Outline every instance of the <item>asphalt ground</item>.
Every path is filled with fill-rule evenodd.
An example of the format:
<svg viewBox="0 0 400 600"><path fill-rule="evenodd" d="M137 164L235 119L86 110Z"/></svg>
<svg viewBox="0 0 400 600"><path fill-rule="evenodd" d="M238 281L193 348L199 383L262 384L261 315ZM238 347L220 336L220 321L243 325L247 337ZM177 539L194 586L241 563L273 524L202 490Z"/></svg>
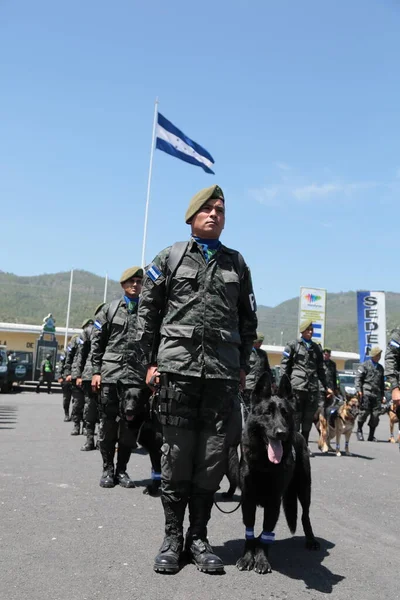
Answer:
<svg viewBox="0 0 400 600"><path fill-rule="evenodd" d="M311 515L314 531L321 544L321 550L316 552L305 551L300 522L296 537L291 537L282 514L276 530L276 541L270 552L271 574L259 575L254 572L239 572L234 565L242 550L244 530L240 511L226 516L214 508L209 531L210 542L226 563L225 575L206 575L187 563L177 575L161 575L153 572L152 563L163 538L163 515L160 500L143 495L143 487L150 473L149 458L140 450L131 457L128 471L137 484L136 489L101 489L98 484L101 473L101 459L98 451L80 453L83 437L70 437L71 423L64 423L61 394L24 393L0 396L0 600L259 600L318 600L322 598L374 600L399 598L398 570L400 549L399 496L400 454L398 445L388 444L388 416L382 417L377 433L378 443L358 442L353 434L349 447L355 454L351 457L318 454L312 460L313 488ZM225 503L224 508L233 508L235 503ZM311 447L316 450L314 430ZM261 514L259 514L257 534L261 527Z"/></svg>

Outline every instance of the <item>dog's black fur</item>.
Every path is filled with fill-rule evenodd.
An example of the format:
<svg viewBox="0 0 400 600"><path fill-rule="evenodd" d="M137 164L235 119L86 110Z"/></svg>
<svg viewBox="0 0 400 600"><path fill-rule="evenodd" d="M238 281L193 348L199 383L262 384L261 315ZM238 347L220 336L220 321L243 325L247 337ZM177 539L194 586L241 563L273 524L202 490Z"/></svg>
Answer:
<svg viewBox="0 0 400 600"><path fill-rule="evenodd" d="M257 505L264 508L263 531L273 532L277 523L282 502L289 529L294 535L297 522L297 499L302 507L302 522L308 549L319 549L319 542L315 539L309 517L309 512L311 497L311 476L310 461L307 446L302 435L294 431L293 410L291 403L291 390L288 378L282 377L277 395L272 395L270 377L265 373L257 383L252 398L252 410L246 422L243 438L240 465L240 487L242 491L242 508L243 522L246 528L254 528ZM261 543L260 539L246 539L242 557L236 562L239 570L254 570L259 573L272 572L268 559L268 544ZM283 450L281 460L277 463L271 462L268 453L268 445L272 444L270 449L273 460L278 461L280 442ZM273 448L278 448L278 452L274 453Z"/></svg>

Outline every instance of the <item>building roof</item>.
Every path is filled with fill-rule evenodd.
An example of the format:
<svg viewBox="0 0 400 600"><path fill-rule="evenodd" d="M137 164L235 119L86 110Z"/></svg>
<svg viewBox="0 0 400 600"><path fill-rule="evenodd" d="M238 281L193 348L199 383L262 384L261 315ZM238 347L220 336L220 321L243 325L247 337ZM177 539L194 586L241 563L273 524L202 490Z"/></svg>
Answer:
<svg viewBox="0 0 400 600"><path fill-rule="evenodd" d="M32 333L41 334L43 330L43 326L41 325L22 324L10 323L0 323L0 331L7 332L11 332ZM72 335L81 333L83 329L73 328L68 328L68 335ZM59 335L65 335L66 331L67 331L65 327L56 327L55 333Z"/></svg>
<svg viewBox="0 0 400 600"><path fill-rule="evenodd" d="M361 356L357 353L351 352L338 351L332 350L331 356L333 360L334 358L346 360L359 360ZM285 346L266 345L262 345L261 348L269 354L282 354Z"/></svg>

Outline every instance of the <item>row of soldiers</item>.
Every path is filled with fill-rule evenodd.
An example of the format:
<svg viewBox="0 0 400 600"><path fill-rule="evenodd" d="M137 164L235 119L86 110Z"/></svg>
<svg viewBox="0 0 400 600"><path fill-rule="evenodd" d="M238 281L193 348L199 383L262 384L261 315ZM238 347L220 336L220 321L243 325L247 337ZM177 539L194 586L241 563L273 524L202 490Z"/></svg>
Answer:
<svg viewBox="0 0 400 600"><path fill-rule="evenodd" d="M184 218L191 231L190 239L161 250L144 271L136 266L123 273L120 280L124 296L118 301L104 305L94 317L90 335L91 369L90 394L96 395L99 421L98 441L103 460L102 487L113 487L116 483L131 488L133 483L125 471L130 453L138 442L149 450L155 477L162 478L161 497L165 520L165 536L154 562L154 569L161 573L177 573L183 548L201 571L221 572L225 565L209 544L207 534L214 496L225 473L227 448L241 437L242 420L238 396L246 387L246 378L250 373L257 331L256 303L250 271L241 254L221 243L220 237L225 225L225 198L221 187L214 185L197 193L190 202ZM310 396L308 382L303 386L301 377L296 380L296 373L307 370L314 359L314 348L302 330L303 341L285 348L286 372L301 387L295 390L296 427L307 434L304 418ZM151 390L156 390L159 401L157 412L162 433L153 426L147 427ZM74 360L67 358L71 368L69 375L74 388L80 388L84 377L80 371L73 372ZM325 392L331 396L333 392L321 374ZM74 410L74 433L81 426ZM184 538L184 519L188 511L189 525ZM113 460L118 442L117 465Z"/></svg>

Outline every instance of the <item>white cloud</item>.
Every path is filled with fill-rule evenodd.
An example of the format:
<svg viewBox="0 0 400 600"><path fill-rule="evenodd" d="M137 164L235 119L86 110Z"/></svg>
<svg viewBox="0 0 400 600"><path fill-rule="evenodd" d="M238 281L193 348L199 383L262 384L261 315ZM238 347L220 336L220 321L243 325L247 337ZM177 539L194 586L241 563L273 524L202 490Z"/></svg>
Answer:
<svg viewBox="0 0 400 600"><path fill-rule="evenodd" d="M287 164L283 162L276 162L274 163L277 168L283 171L288 171L290 170L290 166Z"/></svg>
<svg viewBox="0 0 400 600"><path fill-rule="evenodd" d="M343 187L339 184L331 183L320 184L312 183L312 184L299 187L295 188L291 190L291 194L298 200L306 200L310 199L323 197L328 195L342 191Z"/></svg>

